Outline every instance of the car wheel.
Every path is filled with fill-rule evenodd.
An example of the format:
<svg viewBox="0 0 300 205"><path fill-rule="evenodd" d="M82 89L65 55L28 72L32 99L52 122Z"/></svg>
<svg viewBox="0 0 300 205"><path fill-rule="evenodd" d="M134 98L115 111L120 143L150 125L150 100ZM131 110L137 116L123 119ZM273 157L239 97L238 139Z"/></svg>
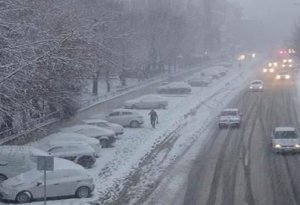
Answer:
<svg viewBox="0 0 300 205"><path fill-rule="evenodd" d="M29 203L31 200L31 194L29 192L25 192L26 191L22 192L19 192L21 193L17 194L16 198L16 202L19 203Z"/></svg>
<svg viewBox="0 0 300 205"><path fill-rule="evenodd" d="M139 125L138 121L131 121L130 126L131 128L135 128L139 127Z"/></svg>
<svg viewBox="0 0 300 205"><path fill-rule="evenodd" d="M219 124L219 128L222 129L223 127L223 125Z"/></svg>
<svg viewBox="0 0 300 205"><path fill-rule="evenodd" d="M5 180L8 178L4 175L0 174L0 183Z"/></svg>
<svg viewBox="0 0 300 205"><path fill-rule="evenodd" d="M90 189L88 187L84 186L80 187L76 190L76 197L79 198L87 198L90 194Z"/></svg>
<svg viewBox="0 0 300 205"><path fill-rule="evenodd" d="M133 106L130 108L134 109L138 109L139 108L135 105L131 105Z"/></svg>
<svg viewBox="0 0 300 205"><path fill-rule="evenodd" d="M94 163L94 159L93 161L92 157L88 156L84 156L80 158L77 162L77 163L85 168L91 168Z"/></svg>
<svg viewBox="0 0 300 205"><path fill-rule="evenodd" d="M109 147L109 143L107 139L101 139L100 142L102 148L108 148Z"/></svg>

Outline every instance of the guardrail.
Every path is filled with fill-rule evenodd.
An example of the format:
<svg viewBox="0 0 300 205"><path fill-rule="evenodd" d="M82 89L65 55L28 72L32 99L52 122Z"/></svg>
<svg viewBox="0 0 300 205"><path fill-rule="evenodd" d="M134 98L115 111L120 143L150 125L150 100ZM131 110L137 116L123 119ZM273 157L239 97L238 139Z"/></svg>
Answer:
<svg viewBox="0 0 300 205"><path fill-rule="evenodd" d="M28 132L26 131L31 130L37 127L42 124L48 124L55 121L59 119L60 114L59 111L54 112L41 117L37 119L32 120L22 125L17 126L11 129L3 130L5 131L0 132L0 139L3 139L12 136L23 135L21 134Z"/></svg>

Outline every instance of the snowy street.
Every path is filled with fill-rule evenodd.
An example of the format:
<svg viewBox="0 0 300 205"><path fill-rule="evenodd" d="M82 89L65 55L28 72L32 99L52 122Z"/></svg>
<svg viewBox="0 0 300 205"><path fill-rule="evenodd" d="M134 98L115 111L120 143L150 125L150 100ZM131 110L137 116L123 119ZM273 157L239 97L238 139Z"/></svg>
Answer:
<svg viewBox="0 0 300 205"><path fill-rule="evenodd" d="M200 140L204 142L206 138L205 134L208 128L211 127L215 117L234 96L244 88L245 82L249 81L258 62L249 62L249 65L242 70L236 67L232 68L228 68L227 74L219 79L214 81L207 87L198 88L194 86L192 93L186 96L168 95L169 107L165 110L158 110L159 119L159 123L156 129L151 128L147 110L137 110L144 115L146 122L142 128L135 129L129 128L125 128L124 135L119 136L113 148L103 149L94 167L88 171L95 178L96 188L93 197L89 199L81 200L83 205L92 202L103 204L113 204L119 201L127 201L127 204L140 204L146 200L148 195L154 191L160 183L158 183L165 175L167 170L176 163L181 157L196 141ZM68 199L57 201L49 201L48 204L67 204L78 203L78 199ZM209 73L213 68L207 68L200 72ZM43 202L34 202L34 204L39 204ZM216 67L216 70L221 68Z"/></svg>

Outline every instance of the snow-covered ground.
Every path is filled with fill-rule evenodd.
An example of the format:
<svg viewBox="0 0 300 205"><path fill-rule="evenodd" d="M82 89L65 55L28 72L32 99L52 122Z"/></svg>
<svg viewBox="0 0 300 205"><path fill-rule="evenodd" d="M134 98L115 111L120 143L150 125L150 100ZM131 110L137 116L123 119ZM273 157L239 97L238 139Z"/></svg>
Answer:
<svg viewBox="0 0 300 205"><path fill-rule="evenodd" d="M244 66L243 69L234 68L230 68L226 75L219 79L212 82L208 87L202 88L193 88L193 92L189 95L183 96L167 96L169 103L168 109L164 110L158 110L159 119L159 123L156 129L151 128L148 115L149 111L139 110L145 117L146 121L143 128L134 129L126 128L124 135L119 137L113 148L107 149L103 149L94 167L87 171L94 177L96 188L92 197L87 199L74 199L52 200L48 201L48 205L55 205L60 204L64 205L75 204L109 204L113 202L116 204L142 204L146 199L159 184L158 182L163 179L166 170L173 164L196 142L203 142L207 136L205 134L206 130L212 125L212 121L215 117L238 92L244 87L246 82L250 82L256 62L253 61ZM200 72L209 73L212 68ZM38 205L43 203L40 201L31 203ZM152 204L160 204L156 202Z"/></svg>

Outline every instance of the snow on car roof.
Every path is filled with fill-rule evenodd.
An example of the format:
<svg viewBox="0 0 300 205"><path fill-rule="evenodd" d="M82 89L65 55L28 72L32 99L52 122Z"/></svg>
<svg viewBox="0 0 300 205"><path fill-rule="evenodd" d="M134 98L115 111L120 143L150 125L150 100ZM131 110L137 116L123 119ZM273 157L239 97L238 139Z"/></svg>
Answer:
<svg viewBox="0 0 300 205"><path fill-rule="evenodd" d="M60 129L63 131L67 131L74 132L85 129L91 129L102 130L104 129L93 125L89 125L83 124L81 125L77 125L69 127L64 128Z"/></svg>
<svg viewBox="0 0 300 205"><path fill-rule="evenodd" d="M251 81L251 83L263 83L263 81L261 80L255 80Z"/></svg>
<svg viewBox="0 0 300 205"><path fill-rule="evenodd" d="M295 131L295 128L291 127L276 127L275 130L275 132L279 131L277 132L284 131Z"/></svg>
<svg viewBox="0 0 300 205"><path fill-rule="evenodd" d="M38 156L48 156L49 154L45 152L44 151L34 147L30 146L23 146L11 145L13 146L7 145L4 145L0 146L0 152L1 154L6 153L27 153L31 155Z"/></svg>
<svg viewBox="0 0 300 205"><path fill-rule="evenodd" d="M230 112L234 111L238 111L238 109L236 108L227 108L222 111L232 111Z"/></svg>
<svg viewBox="0 0 300 205"><path fill-rule="evenodd" d="M54 170L70 169L85 170L83 167L69 160L62 159L60 158L55 158L54 156Z"/></svg>
<svg viewBox="0 0 300 205"><path fill-rule="evenodd" d="M71 132L70 133L66 132L58 132L47 136L48 139L53 138L57 138L55 139L62 138L60 139L67 138L80 138L78 137L82 138L85 137L86 139L86 136L85 135Z"/></svg>
<svg viewBox="0 0 300 205"><path fill-rule="evenodd" d="M120 109L115 109L111 112L129 112L137 114L140 114L136 111L133 111L133 110L118 108Z"/></svg>
<svg viewBox="0 0 300 205"><path fill-rule="evenodd" d="M160 87L163 87L161 88L168 87L172 87L176 88L179 87L180 88L185 87L190 88L190 85L185 82L172 82L168 84Z"/></svg>
<svg viewBox="0 0 300 205"><path fill-rule="evenodd" d="M101 122L105 123L109 123L109 122L103 119L99 119L95 118L97 119L91 119L83 120L84 123L103 123Z"/></svg>
<svg viewBox="0 0 300 205"><path fill-rule="evenodd" d="M63 132L74 132L79 133L91 137L96 137L100 135L111 135L115 133L111 130L105 128L97 127L99 126L89 125L84 124L82 125L76 125L71 127L63 128L60 130Z"/></svg>

